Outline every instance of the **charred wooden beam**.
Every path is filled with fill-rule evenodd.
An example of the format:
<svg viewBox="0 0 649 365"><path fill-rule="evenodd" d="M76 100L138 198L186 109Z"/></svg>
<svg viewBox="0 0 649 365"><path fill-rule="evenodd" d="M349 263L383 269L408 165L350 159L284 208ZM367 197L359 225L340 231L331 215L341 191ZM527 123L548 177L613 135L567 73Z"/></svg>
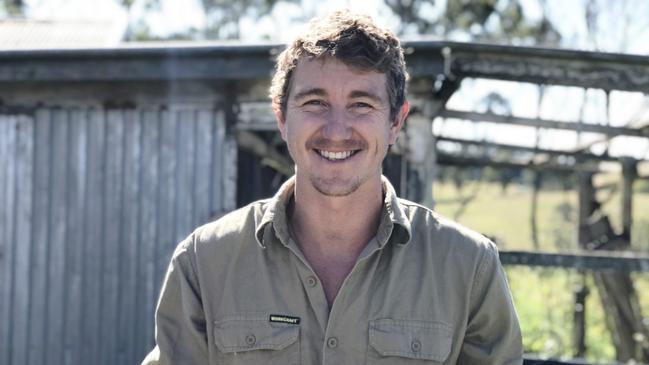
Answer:
<svg viewBox="0 0 649 365"><path fill-rule="evenodd" d="M476 141L440 136L436 136L435 138L437 142L450 142L465 145L472 145L480 147L498 149L516 152L527 152L533 154L543 154L555 157L564 156L574 158L582 158L585 160L608 161L617 161L620 159L606 154L601 155L597 155L589 153L569 151L555 150L546 149L531 147L519 146L503 144L485 141Z"/></svg>
<svg viewBox="0 0 649 365"><path fill-rule="evenodd" d="M563 165L555 163L533 164L524 162L496 160L486 157L477 157L461 156L454 154L447 153L437 150L436 162L441 165L468 167L485 167L523 169L528 169L538 171L550 171L559 174L572 174L577 171L585 171L593 173L597 173L602 171L596 166L587 164L577 165Z"/></svg>
<svg viewBox="0 0 649 365"><path fill-rule="evenodd" d="M237 143L242 148L262 159L262 163L289 177L294 174L294 166L291 160L283 154L277 151L274 147L270 145L263 139L254 133L249 131L243 131L239 130L236 134Z"/></svg>
<svg viewBox="0 0 649 365"><path fill-rule="evenodd" d="M194 44L162 43L157 45L151 44L126 45L119 48L105 49L0 51L0 82L91 81L180 80L268 79L273 71L275 56L284 46L276 44L241 45L212 43ZM562 85L594 88L649 92L649 57L619 54L566 50L437 41L405 41L406 61L412 78L428 78L453 82L468 77L497 79L551 85Z"/></svg>
<svg viewBox="0 0 649 365"><path fill-rule="evenodd" d="M274 65L274 56L277 47L265 45L224 45L169 47L148 45L143 47L129 47L104 49L63 50L59 49L20 51L0 51L0 82L53 82L132 81L191 80L223 80L266 79L270 78Z"/></svg>
<svg viewBox="0 0 649 365"><path fill-rule="evenodd" d="M591 124L567 122L534 118L526 118L520 117L499 115L494 113L487 113L469 112L445 109L440 112L439 116L447 118L453 118L467 120L475 122L486 122L534 127L597 133L613 136L649 137L649 129L637 129L622 127L613 127Z"/></svg>
<svg viewBox="0 0 649 365"><path fill-rule="evenodd" d="M236 129L241 131L274 132L279 132L277 126L275 122L269 119L267 121L243 122L241 121L237 124Z"/></svg>
<svg viewBox="0 0 649 365"><path fill-rule="evenodd" d="M608 270L626 272L649 272L649 256L635 253L625 253L617 251L595 252L563 253L545 253L521 251L500 251L500 259L503 265L516 265L546 267L553 267L568 268L580 270L593 270L597 271Z"/></svg>
<svg viewBox="0 0 649 365"><path fill-rule="evenodd" d="M622 223L623 229L622 236L629 242L631 242L632 222L633 184L638 174L637 171L637 163L632 160L623 160L622 163L622 217Z"/></svg>
<svg viewBox="0 0 649 365"><path fill-rule="evenodd" d="M555 359L541 359L528 356L524 357L523 365L599 365L594 363L583 361L585 360L573 359L569 360L565 359L561 360Z"/></svg>
<svg viewBox="0 0 649 365"><path fill-rule="evenodd" d="M588 88L610 89L633 91L649 92L649 75L646 71L649 66L649 58L641 56L567 50L475 44L453 43L448 42L444 45L448 50L447 61L453 74L463 77L485 78L542 84L573 86ZM413 42L413 48L417 49Z"/></svg>

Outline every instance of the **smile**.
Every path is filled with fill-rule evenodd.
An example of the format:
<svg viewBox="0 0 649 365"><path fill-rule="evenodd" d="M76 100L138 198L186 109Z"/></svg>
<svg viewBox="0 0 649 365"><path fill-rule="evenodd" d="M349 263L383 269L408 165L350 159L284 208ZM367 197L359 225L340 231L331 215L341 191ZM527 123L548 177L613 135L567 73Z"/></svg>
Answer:
<svg viewBox="0 0 649 365"><path fill-rule="evenodd" d="M354 150L338 152L334 152L321 150L316 149L316 152L322 157L330 161L340 161L345 160L349 158L355 154L359 150Z"/></svg>

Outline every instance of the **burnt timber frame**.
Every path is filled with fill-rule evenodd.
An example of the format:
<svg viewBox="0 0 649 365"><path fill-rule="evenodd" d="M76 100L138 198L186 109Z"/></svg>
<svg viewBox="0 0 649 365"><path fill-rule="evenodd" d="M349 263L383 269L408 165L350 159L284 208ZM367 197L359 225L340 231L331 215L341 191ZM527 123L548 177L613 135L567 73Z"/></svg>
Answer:
<svg viewBox="0 0 649 365"><path fill-rule="evenodd" d="M0 82L53 82L121 81L218 80L238 80L267 79L273 71L274 58L283 46L274 44L256 45L215 44L202 46L148 46L107 49L0 51ZM413 79L430 78L460 79L469 77L507 80L540 84L635 91L649 93L649 57L623 54L465 43L437 41L405 41L404 45L409 72Z"/></svg>
<svg viewBox="0 0 649 365"><path fill-rule="evenodd" d="M222 83L221 88L236 83L238 93L246 93L257 83L267 81L272 74L275 56L283 47L274 44L258 45L240 45L218 44L203 46L169 47L163 46L129 47L114 49L7 51L0 51L0 85L22 84L109 82L160 82L171 83L181 81L206 80ZM404 42L409 70L414 85L421 80L423 87L411 87L411 94L438 100L443 106L464 78L481 78L527 82L542 85L558 85L649 93L649 57L606 53L432 41ZM648 272L649 259L644 257L620 257L620 255L546 254L523 252L501 252L501 260L508 265L535 265L600 270L627 270ZM610 135L649 136L649 128L614 128L562 122L479 113L461 112L441 109L434 114L471 120L594 132ZM440 156L450 164L483 165L490 162L468 157L463 160L451 156ZM584 157L588 160L616 160L612 157L556 151L557 155ZM526 359L524 364L580 364L580 362ZM529 165L506 162L498 162L504 166L529 167ZM491 145L495 148L515 149L519 146ZM529 152L554 154L547 151L535 150ZM559 171L570 170L563 166L556 166Z"/></svg>
<svg viewBox="0 0 649 365"><path fill-rule="evenodd" d="M217 44L201 46L186 46L166 47L161 46L131 47L107 49L0 51L0 83L164 81L169 82L195 80L238 81L240 91L245 92L257 82L268 80L272 74L275 57L283 46L274 44L247 45ZM444 104L456 89L463 78L482 78L526 82L545 85L558 85L649 93L649 57L633 55L566 50L436 41L403 42L413 86L424 79L423 87L411 87L411 93L439 100ZM435 115L471 120L600 133L610 136L617 135L649 137L649 126L634 129L504 116L488 113L463 112L443 109L435 112Z"/></svg>

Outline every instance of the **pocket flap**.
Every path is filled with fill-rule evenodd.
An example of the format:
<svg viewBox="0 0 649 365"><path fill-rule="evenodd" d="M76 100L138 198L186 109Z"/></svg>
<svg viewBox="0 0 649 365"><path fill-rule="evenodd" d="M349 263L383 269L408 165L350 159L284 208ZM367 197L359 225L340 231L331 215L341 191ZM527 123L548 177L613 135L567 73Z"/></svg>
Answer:
<svg viewBox="0 0 649 365"><path fill-rule="evenodd" d="M297 341L299 334L299 326L290 324L276 323L270 323L267 318L263 319L231 319L215 322L214 333L215 343L219 350L224 353L239 352L257 350L279 350L283 349Z"/></svg>
<svg viewBox="0 0 649 365"><path fill-rule="evenodd" d="M379 319L370 321L369 336L370 345L382 356L397 356L415 359L420 359L438 361L445 361L448 357L450 353L452 345L452 330L450 326L442 322L411 320Z"/></svg>

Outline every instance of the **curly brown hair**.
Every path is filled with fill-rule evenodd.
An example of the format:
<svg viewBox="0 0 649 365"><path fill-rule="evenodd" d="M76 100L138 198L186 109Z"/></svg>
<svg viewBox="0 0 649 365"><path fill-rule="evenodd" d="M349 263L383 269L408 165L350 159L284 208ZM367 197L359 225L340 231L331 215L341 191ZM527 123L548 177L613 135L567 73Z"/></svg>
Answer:
<svg viewBox="0 0 649 365"><path fill-rule="evenodd" d="M352 67L366 71L374 71L387 74L387 88L390 104L390 116L392 120L396 117L400 108L405 102L407 74L403 51L397 38L390 30L377 27L369 16L354 14L346 10L334 12L325 17L312 19L307 34L299 36L278 56L275 72L270 89L270 97L274 108L280 107L281 115L285 115L292 74L300 59L323 59L327 57L333 57Z"/></svg>

